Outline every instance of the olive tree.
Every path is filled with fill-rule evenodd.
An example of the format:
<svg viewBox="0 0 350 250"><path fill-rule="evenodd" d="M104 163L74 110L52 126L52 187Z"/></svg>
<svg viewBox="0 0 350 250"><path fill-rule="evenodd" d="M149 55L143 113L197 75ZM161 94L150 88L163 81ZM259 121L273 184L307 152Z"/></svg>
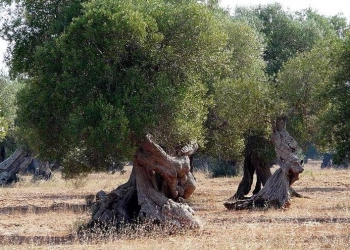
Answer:
<svg viewBox="0 0 350 250"><path fill-rule="evenodd" d="M16 107L15 100L16 94L19 89L21 85L20 81L12 81L6 76L0 76L0 153L1 151L0 160L1 163L5 159L7 155L11 153L13 149L15 128L15 119Z"/></svg>
<svg viewBox="0 0 350 250"><path fill-rule="evenodd" d="M28 45L32 53L20 55L16 49L12 51L12 70L28 76L28 83L18 95L18 123L21 140L42 159L54 159L62 162L64 178L69 178L92 171L102 169L112 164L133 158L133 170L128 182L109 193L99 192L93 209L92 224L112 222L116 224L137 220L168 221L180 226L198 226L199 222L193 215L193 211L186 205L178 202L189 197L195 189L195 181L189 169L189 155L193 154L199 145L204 145L206 130L204 124L212 101L210 90L216 80L223 78L222 69L230 67L228 35L214 11L195 1L126 1L98 0L83 3L69 8L70 4L64 5L63 1L38 2L38 10L34 4L23 20L35 18L35 13L40 14L40 7L48 8L48 12L65 20L59 29L52 29L57 19L35 19L46 24L35 26L37 22L27 22L23 41L42 38L35 46ZM15 48L21 46L21 40L15 40ZM23 31L13 29L18 35ZM33 1L23 1L28 4Z"/></svg>
<svg viewBox="0 0 350 250"><path fill-rule="evenodd" d="M264 52L264 60L267 62L266 71L269 76L274 77L282 69L284 62L300 53L308 51L321 40L327 38L341 36L346 26L345 18L341 16L335 16L329 18L319 14L311 8L293 12L284 10L279 3L247 7L240 7L236 9L235 18L246 21L265 36L266 48Z"/></svg>
<svg viewBox="0 0 350 250"><path fill-rule="evenodd" d="M284 113L289 114L290 119L288 128L305 150L310 143L319 144L320 140L319 135L321 124L320 118L327 109L329 104L329 99L325 98L323 93L327 92L331 80L336 71L336 67L332 60L332 55L334 51L335 45L339 43L339 39L322 41L309 51L301 53L295 57L286 62L277 77L277 84L276 91L281 109Z"/></svg>
<svg viewBox="0 0 350 250"><path fill-rule="evenodd" d="M273 114L273 121L282 114L288 114L287 128L300 143L301 147L305 149L306 145L316 142L320 120L318 118L325 108L326 102L319 94L327 82L334 67L330 67L330 58L331 48L330 41L335 40L343 35L346 28L345 18L340 16L327 18L310 9L293 12L283 10L281 4L269 4L250 7L237 7L233 18L247 23L261 34L264 42L263 57L266 63L265 72L269 75L268 90L270 94L268 103L273 104L264 112L259 108L259 114ZM244 160L244 174L234 198L242 197L250 192L254 171L258 175L256 187L252 193L256 194L260 189L260 181L263 185L271 174L270 168L272 164L273 152L270 152L271 145L267 136L261 136L261 131L256 131L252 133L248 133L245 141ZM265 125L267 124L254 116L252 120ZM260 103L264 99L258 98ZM259 107L267 107L260 104ZM314 49L315 45L319 49Z"/></svg>
<svg viewBox="0 0 350 250"><path fill-rule="evenodd" d="M346 167L349 163L350 156L349 133L350 118L348 109L350 89L349 85L350 79L349 71L350 65L349 61L350 43L350 38L349 33L345 35L344 39L333 46L332 60L331 61L336 70L332 77L322 92L322 97L329 102L320 118L320 125L321 145L326 148L331 149L334 153L334 164L344 164Z"/></svg>

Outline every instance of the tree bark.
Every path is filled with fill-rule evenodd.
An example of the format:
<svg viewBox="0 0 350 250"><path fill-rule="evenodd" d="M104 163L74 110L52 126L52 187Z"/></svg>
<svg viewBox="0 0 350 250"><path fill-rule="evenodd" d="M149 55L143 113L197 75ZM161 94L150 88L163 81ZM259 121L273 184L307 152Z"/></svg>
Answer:
<svg viewBox="0 0 350 250"><path fill-rule="evenodd" d="M5 147L1 145L0 148L0 163L4 161L5 160L6 150L5 152Z"/></svg>
<svg viewBox="0 0 350 250"><path fill-rule="evenodd" d="M51 178L52 173L48 162L44 162L36 158L32 157L31 153L27 151L17 148L13 154L4 161L0 163L0 185L7 185L18 180L17 175L19 173L27 173L30 167L34 168L30 171L33 175L34 180L42 179L47 180Z"/></svg>
<svg viewBox="0 0 350 250"><path fill-rule="evenodd" d="M92 208L92 219L88 226L93 226L97 224L104 225L114 225L119 226L126 223L141 222L149 221L157 223L170 223L179 227L190 227L194 228L199 227L200 223L194 216L194 211L187 204L179 203L179 201L189 198L195 189L195 180L190 170L190 164L189 155L193 154L198 146L184 148L181 152L179 156L170 156L158 145L152 141L149 134L141 144L141 148L136 152L133 162L133 169L128 182L120 186L108 194L103 191L98 192Z"/></svg>
<svg viewBox="0 0 350 250"><path fill-rule="evenodd" d="M278 162L280 167L267 181L264 187L258 193L247 199L243 200L238 200L230 199L223 205L228 209L234 209L238 210L259 207L274 207L279 208L288 206L291 194L290 193L290 186L299 178L299 174L303 172L303 160L298 157L297 152L299 149L297 142L292 138L286 130L286 117L281 117L276 120L276 124L273 125L273 132L271 136L271 139L274 145L278 158Z"/></svg>
<svg viewBox="0 0 350 250"><path fill-rule="evenodd" d="M33 158L31 163L28 167L27 169L31 167L31 170L33 174L33 179L34 181L41 180L49 180L52 176L52 172L50 168L50 165L48 161L42 161L37 158Z"/></svg>
<svg viewBox="0 0 350 250"><path fill-rule="evenodd" d="M253 177L255 172L257 177L255 188L253 191L253 194L257 194L261 189L261 185L264 186L267 181L272 174L270 170L272 166L272 158L276 157L270 152L274 150L271 141L262 136L256 135L251 135L247 137L244 153L243 177L239 185L235 194L229 199L246 199L245 195L246 195L250 192L253 181Z"/></svg>
<svg viewBox="0 0 350 250"><path fill-rule="evenodd" d="M272 165L267 163L261 159L254 157L251 155L246 155L244 160L243 171L243 177L238 187L236 192L232 198L233 199L244 199L246 195L250 192L253 181L253 176L255 172L257 177L255 188L253 194L258 193L261 189L261 185L264 186L267 181L272 174L270 169Z"/></svg>
<svg viewBox="0 0 350 250"><path fill-rule="evenodd" d="M21 170L25 169L31 162L33 158L32 158L31 154L27 152L20 149L17 149L11 156L1 163L0 164L0 185L7 185L16 180L16 174Z"/></svg>

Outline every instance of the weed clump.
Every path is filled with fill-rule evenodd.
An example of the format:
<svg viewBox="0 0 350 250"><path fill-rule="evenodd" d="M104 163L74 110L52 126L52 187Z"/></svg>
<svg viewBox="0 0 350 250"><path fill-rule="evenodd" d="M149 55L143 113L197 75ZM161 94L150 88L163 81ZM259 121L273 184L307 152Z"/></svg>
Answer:
<svg viewBox="0 0 350 250"><path fill-rule="evenodd" d="M149 220L145 221L135 221L131 223L119 223L117 224L113 222L107 223L95 222L86 224L79 226L75 233L77 238L81 242L90 242L103 241L126 240L138 238L154 239L152 238L166 237L176 235L183 235L189 232L189 228L185 227L181 227L181 228L173 223L160 223L156 221Z"/></svg>

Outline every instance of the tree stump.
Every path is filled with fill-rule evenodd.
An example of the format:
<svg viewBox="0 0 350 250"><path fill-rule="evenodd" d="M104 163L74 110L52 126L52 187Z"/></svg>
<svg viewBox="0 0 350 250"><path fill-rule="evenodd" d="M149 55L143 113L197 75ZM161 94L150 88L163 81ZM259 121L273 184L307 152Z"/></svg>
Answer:
<svg viewBox="0 0 350 250"><path fill-rule="evenodd" d="M272 207L278 208L287 207L289 204L291 188L290 187L295 181L299 179L299 174L303 172L303 160L297 156L297 151L300 149L297 143L293 138L286 130L286 117L281 117L276 120L276 124L273 125L273 132L271 136L271 139L274 145L278 158L278 162L280 167L267 181L263 188L258 193L247 199L243 200L238 200L230 199L223 204L228 210L234 209L238 210L259 207L265 208Z"/></svg>
<svg viewBox="0 0 350 250"><path fill-rule="evenodd" d="M92 227L96 225L106 225L119 226L126 223L144 222L148 222L160 224L165 223L169 223L178 227L185 227L196 228L200 226L200 222L194 216L194 212L188 205L179 202L190 197L195 189L195 180L190 170L190 163L189 156L195 152L198 146L186 147L180 151L180 156L169 156L160 146L153 142L149 134L142 143L140 148L134 156L132 172L128 181L108 194L103 191L97 192L96 199L92 206L92 218L87 227Z"/></svg>

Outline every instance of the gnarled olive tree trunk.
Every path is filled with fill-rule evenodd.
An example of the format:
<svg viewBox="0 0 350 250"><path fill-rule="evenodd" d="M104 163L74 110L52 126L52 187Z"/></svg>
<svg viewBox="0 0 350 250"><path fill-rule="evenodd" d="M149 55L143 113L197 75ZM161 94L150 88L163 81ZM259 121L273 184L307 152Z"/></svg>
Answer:
<svg viewBox="0 0 350 250"><path fill-rule="evenodd" d="M272 174L270 169L272 166L272 158L275 158L274 151L271 141L270 141L262 136L256 135L252 135L247 137L246 144L244 152L243 177L238 187L236 192L231 199L245 199L245 195L246 195L250 192L253 181L253 177L255 172L257 177L256 182L255 189L253 190L253 194L257 194L261 189L261 185L264 185Z"/></svg>
<svg viewBox="0 0 350 250"><path fill-rule="evenodd" d="M234 209L238 210L256 207L281 207L288 206L292 189L289 188L297 179L298 181L299 174L303 172L303 160L298 157L297 152L299 148L297 143L286 130L286 117L281 117L276 120L276 124L273 125L273 132L271 136L271 139L274 145L280 167L267 181L262 189L258 193L247 199L243 200L235 200L231 199L224 203L224 206L228 209Z"/></svg>
<svg viewBox="0 0 350 250"><path fill-rule="evenodd" d="M32 154L28 151L17 148L13 154L4 161L0 163L0 185L7 185L17 181L18 180L17 175L19 173L26 173L31 168L33 169L29 171L33 174L33 180L42 179L47 180L51 178L51 170L48 162L44 162L32 156Z"/></svg>
<svg viewBox="0 0 350 250"><path fill-rule="evenodd" d="M169 223L181 227L199 227L200 223L194 216L194 212L188 205L178 202L190 197L195 189L195 180L190 170L190 164L189 155L193 154L198 146L186 147L180 151L180 155L175 157L169 155L158 145L152 141L151 136L147 135L140 148L134 156L132 172L128 181L108 194L103 191L98 192L92 210L92 219L89 225L92 226L96 224L119 225L123 223L131 223L137 221L149 221L159 223Z"/></svg>
<svg viewBox="0 0 350 250"><path fill-rule="evenodd" d="M0 185L6 185L16 181L17 177L16 176L19 171L25 169L31 162L33 158L32 157L30 153L22 150L18 148L11 156L2 162L0 164Z"/></svg>

